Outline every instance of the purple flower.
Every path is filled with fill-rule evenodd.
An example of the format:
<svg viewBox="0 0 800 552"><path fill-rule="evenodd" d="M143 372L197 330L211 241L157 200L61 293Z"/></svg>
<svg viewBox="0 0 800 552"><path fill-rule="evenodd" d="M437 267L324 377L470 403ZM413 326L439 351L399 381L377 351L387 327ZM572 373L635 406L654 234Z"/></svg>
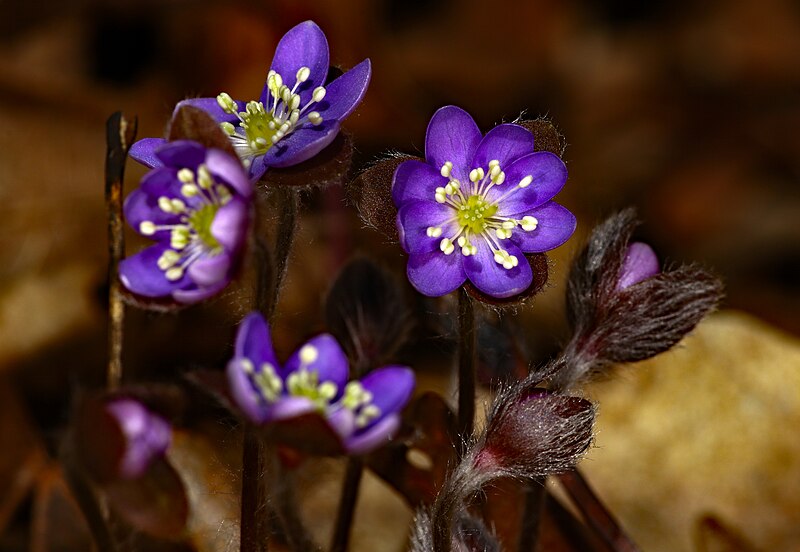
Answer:
<svg viewBox="0 0 800 552"><path fill-rule="evenodd" d="M176 110L183 105L192 105L205 110L221 124L249 172L250 178L254 181L259 179L269 167L284 167L298 164L314 156L334 140L342 122L362 100L371 76L370 59L365 60L325 86L325 81L329 67L329 52L327 40L321 29L313 21L306 21L289 30L279 42L259 100L246 102L234 100L225 92L214 98L189 99L179 103ZM165 140L149 138L135 143L130 152L131 157L151 167L159 164L152 152Z"/></svg>
<svg viewBox="0 0 800 552"><path fill-rule="evenodd" d="M619 273L617 283L617 289L622 290L630 286L638 283L659 273L660 271L660 265L657 256L650 246L642 242L634 242L629 245L626 252L624 260Z"/></svg>
<svg viewBox="0 0 800 552"><path fill-rule="evenodd" d="M154 153L161 165L144 175L139 188L127 197L124 207L125 216L129 224L141 234L155 240L156 244L122 261L119 266L120 279L126 288L137 295L150 298L171 298L180 303L195 303L214 295L226 286L238 264L246 237L249 223L252 186L239 161L230 155L215 149L207 149L193 141L176 141L160 146Z"/></svg>
<svg viewBox="0 0 800 552"><path fill-rule="evenodd" d="M407 402L414 388L415 378L412 370L402 366L386 366L372 371L359 381L348 381L348 362L345 354L331 334L323 334L311 339L291 356L283 366L278 363L272 345L268 325L259 313L251 313L242 323L238 331L234 357L227 366L227 374L232 397L249 421L260 424L280 421L315 412L323 416L340 438L346 451L351 454L363 454L387 442L399 428L400 420L399 412Z"/></svg>
<svg viewBox="0 0 800 552"><path fill-rule="evenodd" d="M498 298L508 298L524 291L532 284L532 269L523 254L548 251L564 243L575 231L576 219L567 209L550 199L562 189L567 177L566 167L559 157L549 152L534 152L534 135L516 124L501 124L483 136L471 116L456 106L446 106L436 111L428 126L425 145L426 161L410 160L400 164L394 174L392 196L398 208L397 223L401 245L409 255L407 274L416 289L427 296L442 296L461 286L467 279L485 294Z"/></svg>
<svg viewBox="0 0 800 552"><path fill-rule="evenodd" d="M139 402L133 399L121 398L109 402L106 406L106 410L118 425L124 441L124 451L117 469L119 476L125 479L131 479L140 477L145 473L153 461L161 457L170 445L171 441L171 429L168 423L161 417L151 412Z"/></svg>

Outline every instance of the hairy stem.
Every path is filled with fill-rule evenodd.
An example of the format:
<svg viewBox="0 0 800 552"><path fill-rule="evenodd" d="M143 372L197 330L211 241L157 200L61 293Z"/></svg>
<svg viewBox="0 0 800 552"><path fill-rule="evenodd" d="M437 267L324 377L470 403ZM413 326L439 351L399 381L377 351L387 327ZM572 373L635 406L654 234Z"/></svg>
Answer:
<svg viewBox="0 0 800 552"><path fill-rule="evenodd" d="M272 279L273 288L264 312L262 311L269 322L273 320L284 278L288 268L288 263L298 223L298 216L299 198L298 191L293 188L281 187L276 190L276 208L280 216L276 232L276 238L273 256L274 260L274 271Z"/></svg>
<svg viewBox="0 0 800 552"><path fill-rule="evenodd" d="M472 439L474 426L475 407L476 345L475 316L473 302L464 287L459 289L458 308L459 341L458 368L458 425L459 431L458 452L460 458L464 453L468 442Z"/></svg>
<svg viewBox="0 0 800 552"><path fill-rule="evenodd" d="M535 480L528 482L525 488L525 494L521 528L517 546L518 552L532 552L536 549L545 495L545 478L540 478Z"/></svg>
<svg viewBox="0 0 800 552"><path fill-rule="evenodd" d="M120 288L120 282L118 276L118 263L124 255L124 244L122 199L125 164L129 149L135 138L137 126L137 119L127 120L120 112L116 112L107 119L106 130L107 134L106 138L107 144L105 170L105 198L107 214L109 259L108 266L109 296L108 329L108 357L106 385L109 390L115 390L119 387L122 377L122 363L121 359L124 335L123 331L125 310Z"/></svg>
<svg viewBox="0 0 800 552"><path fill-rule="evenodd" d="M241 552L265 552L268 548L268 513L266 485L265 486L267 468L265 460L266 456L263 443L254 426L247 424L244 430L241 505L240 546Z"/></svg>
<svg viewBox="0 0 800 552"><path fill-rule="evenodd" d="M618 552L638 552L638 547L622 529L579 471L575 470L557 476L575 505L584 517L588 526L607 544L614 550Z"/></svg>
<svg viewBox="0 0 800 552"><path fill-rule="evenodd" d="M348 547L352 523L360 485L364 467L361 459L353 457L348 459L345 477L340 498L336 524L330 548L330 552L345 552Z"/></svg>

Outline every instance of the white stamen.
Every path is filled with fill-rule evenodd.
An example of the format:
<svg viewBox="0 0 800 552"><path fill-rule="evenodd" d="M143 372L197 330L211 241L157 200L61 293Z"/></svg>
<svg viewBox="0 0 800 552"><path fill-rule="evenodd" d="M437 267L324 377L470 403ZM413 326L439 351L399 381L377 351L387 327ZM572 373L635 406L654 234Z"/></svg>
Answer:
<svg viewBox="0 0 800 552"><path fill-rule="evenodd" d="M299 353L299 357L301 361L305 366L311 364L317 360L319 353L317 348L313 345L307 344L302 347Z"/></svg>
<svg viewBox="0 0 800 552"><path fill-rule="evenodd" d="M173 267L166 270L165 275L167 279L171 281L175 281L181 278L184 273L184 269L181 267Z"/></svg>
<svg viewBox="0 0 800 552"><path fill-rule="evenodd" d="M142 221L139 227L140 233L144 235L149 236L154 234L156 230L155 224L151 221Z"/></svg>
<svg viewBox="0 0 800 552"><path fill-rule="evenodd" d="M450 177L453 165L452 162L448 161L441 166L440 173L443 177L448 178Z"/></svg>
<svg viewBox="0 0 800 552"><path fill-rule="evenodd" d="M326 90L324 87L320 86L316 88L315 88L312 95L312 100L315 102L321 102L324 98L326 94Z"/></svg>
<svg viewBox="0 0 800 552"><path fill-rule="evenodd" d="M436 238L442 235L442 228L440 227L429 227L426 229L426 233L428 237Z"/></svg>
<svg viewBox="0 0 800 552"><path fill-rule="evenodd" d="M519 182L518 187L521 188L525 188L531 184L534 178L530 175L528 175L525 177Z"/></svg>
<svg viewBox="0 0 800 552"><path fill-rule="evenodd" d="M526 231L531 231L536 229L538 225L538 221L535 217L529 216L525 216L522 218L521 227Z"/></svg>
<svg viewBox="0 0 800 552"><path fill-rule="evenodd" d="M158 200L158 204L160 209L164 212L169 213L173 213L173 207L169 197L164 196L160 196Z"/></svg>
<svg viewBox="0 0 800 552"><path fill-rule="evenodd" d="M310 73L310 69L307 67L301 67L297 72L296 76L297 82L302 83L309 79Z"/></svg>

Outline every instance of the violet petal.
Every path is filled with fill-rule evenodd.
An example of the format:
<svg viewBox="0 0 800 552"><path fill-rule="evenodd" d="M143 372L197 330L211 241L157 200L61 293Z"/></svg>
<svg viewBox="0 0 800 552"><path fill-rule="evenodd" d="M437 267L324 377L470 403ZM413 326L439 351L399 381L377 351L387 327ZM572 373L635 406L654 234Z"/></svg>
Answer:
<svg viewBox="0 0 800 552"><path fill-rule="evenodd" d="M392 197L396 206L401 207L405 202L414 200L431 201L435 200L435 191L437 187L444 187L449 180L441 175L439 169L434 169L429 163L419 160L408 160L399 164L394 174L392 186Z"/></svg>
<svg viewBox="0 0 800 552"><path fill-rule="evenodd" d="M428 253L410 254L407 269L407 275L414 288L424 295L435 297L445 295L453 291L463 284L466 279L466 275L462 266L461 258L459 254L446 255L439 250Z"/></svg>
<svg viewBox="0 0 800 552"><path fill-rule="evenodd" d="M279 366L273 347L269 327L267 323L259 312L251 312L240 324L237 333L234 354L235 358L248 358L254 365L255 369L260 369L260 365L264 363L270 363L278 372Z"/></svg>
<svg viewBox="0 0 800 552"><path fill-rule="evenodd" d="M145 297L162 297L170 295L177 290L191 285L191 281L186 273L179 279L172 281L167 279L164 272L157 265L158 260L168 247L166 243L158 243L120 261L119 268L120 280L129 291Z"/></svg>
<svg viewBox="0 0 800 552"><path fill-rule="evenodd" d="M505 241L501 242L502 247L506 250L509 255L517 257L518 265L510 269L505 268L494 260L494 254L484 239L473 243L477 248L477 253L464 258L463 263L465 272L470 281L482 292L495 298L507 298L521 293L527 289L532 282L532 271L529 264L518 247L512 243Z"/></svg>
<svg viewBox="0 0 800 552"><path fill-rule="evenodd" d="M617 289L621 290L638 283L659 273L660 271L660 264L658 258L653 250L648 244L641 242L633 242L628 246L625 257L618 278Z"/></svg>
<svg viewBox="0 0 800 552"><path fill-rule="evenodd" d="M220 180L229 185L236 192L244 198L248 198L252 196L253 192L253 187L242 165L240 160L219 149L209 149L207 153L205 162L208 169L217 180Z"/></svg>
<svg viewBox="0 0 800 552"><path fill-rule="evenodd" d="M156 157L165 165L169 167L182 168L188 168L192 170L196 170L197 166L204 162L207 149L197 142L186 140L178 140L166 143L155 151Z"/></svg>
<svg viewBox="0 0 800 552"><path fill-rule="evenodd" d="M511 239L523 252L532 253L545 252L560 246L570 238L576 229L577 222L575 217L569 210L557 203L551 201L524 213L537 219L538 223L534 230L526 231L519 227L514 230Z"/></svg>
<svg viewBox="0 0 800 552"><path fill-rule="evenodd" d="M510 216L523 213L548 201L562 189L567 179L567 170L562 160L557 156L549 152L542 151L527 155L519 159L508 167L503 169L506 175L504 184L492 188L487 196L490 201L495 201L501 196L507 193L529 175L533 181L525 188L517 188L500 202L497 216Z"/></svg>
<svg viewBox="0 0 800 552"><path fill-rule="evenodd" d="M156 156L155 151L166 144L166 140L162 138L145 138L135 142L131 147L129 151L129 157L142 164L150 168L158 167L163 165L160 159Z"/></svg>
<svg viewBox="0 0 800 552"><path fill-rule="evenodd" d="M400 415L394 414L385 417L362 433L358 433L350 438L346 439L345 444L348 453L353 455L366 454L390 442L400 427Z"/></svg>
<svg viewBox="0 0 800 552"><path fill-rule="evenodd" d="M413 370L405 366L396 366L392 365L376 369L370 372L360 380L363 387L372 394L372 404L378 407L382 417L399 412L405 406L412 394L415 386L415 376ZM379 420L375 419L367 428Z"/></svg>
<svg viewBox="0 0 800 552"><path fill-rule="evenodd" d="M210 298L219 293L227 285L228 281L225 280L216 285L199 288L180 289L173 291L172 298L179 303L186 304L192 304L200 302Z"/></svg>
<svg viewBox="0 0 800 552"><path fill-rule="evenodd" d="M334 140L339 130L339 122L335 120L329 120L317 125L306 124L302 125L270 148L263 157L263 167L285 167L297 164L309 159L318 153ZM256 178L255 167L250 167L251 178Z"/></svg>
<svg viewBox="0 0 800 552"><path fill-rule="evenodd" d="M483 168L488 171L489 161L498 160L502 171L518 159L534 151L534 137L532 133L520 126L513 124L502 124L495 127L486 134L481 141L474 155L470 168Z"/></svg>
<svg viewBox="0 0 800 552"><path fill-rule="evenodd" d="M310 99L314 89L318 86L323 85L329 68L329 50L327 40L324 34L317 24L312 21L305 21L292 28L282 37L277 46L270 68L280 74L284 82L290 89L294 86L298 70L302 67L308 67L310 71L308 80L298 86L296 91L301 97L301 106L305 105ZM266 106L271 104L271 97L266 84L259 100Z"/></svg>
<svg viewBox="0 0 800 552"><path fill-rule="evenodd" d="M224 282L227 283L227 278L231 263L230 255L224 252L216 255L203 257L197 260L189 266L188 271L190 277L198 286L205 287L214 286Z"/></svg>
<svg viewBox="0 0 800 552"><path fill-rule="evenodd" d="M425 142L426 159L434 168L439 169L448 161L453 164L451 175L463 183L468 182L468 175L474 154L481 140L481 134L477 125L470 115L462 109L455 106L446 106L439 109L433 116L428 125Z"/></svg>
<svg viewBox="0 0 800 552"><path fill-rule="evenodd" d="M458 231L458 224L454 221L448 222L455 214L453 208L447 205L429 201L412 201L404 204L398 211L397 222L400 244L407 253L425 253L439 250L441 239L452 236ZM437 227L443 230L438 237L429 237L426 230L430 227Z"/></svg>
<svg viewBox="0 0 800 552"><path fill-rule="evenodd" d="M141 234L140 226L142 222L147 221L152 222L157 225L164 225L173 224L179 221L179 215L174 213L166 213L159 208L157 199L145 193L139 188L130 193L125 200L123 209L126 221L134 230ZM168 240L170 235L170 229L159 230L152 234L147 235L151 240L158 241Z"/></svg>
<svg viewBox="0 0 800 552"><path fill-rule="evenodd" d="M366 92L371 76L371 61L366 59L343 74L326 86L326 95L322 102L312 105L311 109L320 113L324 120L342 120L351 114L362 100Z"/></svg>
<svg viewBox="0 0 800 552"><path fill-rule="evenodd" d="M155 459L162 456L171 443L171 430L169 424L159 416L152 413L137 401L130 399L119 399L109 403L106 408L116 420L125 438L125 449L118 468L120 476L124 478L137 478L144 474Z"/></svg>
<svg viewBox="0 0 800 552"><path fill-rule="evenodd" d="M247 228L248 218L248 205L242 200L234 196L229 202L218 210L210 227L210 232L219 243L228 251L236 251L242 246Z"/></svg>
<svg viewBox="0 0 800 552"><path fill-rule="evenodd" d="M337 396L341 393L349 375L349 365L347 357L339 344L331 334L322 334L313 338L292 354L285 364L282 374L284 378L299 369L302 363L307 371L317 373L319 384L328 381L335 383L337 389ZM304 354L308 354L312 361L303 364L301 358Z"/></svg>
<svg viewBox="0 0 800 552"><path fill-rule="evenodd" d="M285 396L280 398L274 403L270 405L268 421L275 421L284 420L311 413L317 411L316 405L308 398L299 396Z"/></svg>
<svg viewBox="0 0 800 552"><path fill-rule="evenodd" d="M354 412L350 409L342 407L328 413L327 419L328 423L340 437L340 438L344 440L351 436L356 430L356 418Z"/></svg>
<svg viewBox="0 0 800 552"><path fill-rule="evenodd" d="M246 418L255 423L263 423L269 416L269 408L263 401L248 375L244 369L242 363L243 358L234 358L228 364L226 370L230 393L236 405L242 412Z"/></svg>

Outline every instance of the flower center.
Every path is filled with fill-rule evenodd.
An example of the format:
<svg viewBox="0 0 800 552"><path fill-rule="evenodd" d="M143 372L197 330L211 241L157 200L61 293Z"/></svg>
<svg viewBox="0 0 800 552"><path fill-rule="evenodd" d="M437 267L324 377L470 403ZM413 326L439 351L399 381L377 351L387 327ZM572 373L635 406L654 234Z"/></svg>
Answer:
<svg viewBox="0 0 800 552"><path fill-rule="evenodd" d="M179 170L177 176L182 185L180 197L171 198L164 195L157 200L162 212L178 216L178 222L172 224L158 225L151 221L140 222L140 232L144 235L152 235L159 231L170 231L170 249L165 250L156 263L168 280L174 281L182 278L187 268L198 259L219 254L223 248L212 234L211 227L219 209L230 201L232 197L230 192L226 186L215 181L205 165L200 165L195 173L187 168Z"/></svg>
<svg viewBox="0 0 800 552"><path fill-rule="evenodd" d="M488 226L491 219L497 211L498 206L487 201L482 196L476 195L471 195L460 206L456 214L457 220L460 226L465 228L470 232L476 234L481 234Z"/></svg>
<svg viewBox="0 0 800 552"><path fill-rule="evenodd" d="M283 77L273 70L268 73L267 86L271 100L265 104L256 100L247 103L243 112L239 112L239 106L228 94L223 92L217 96L217 102L225 113L236 116L239 120L238 127L229 122L221 123L222 129L228 134L235 149L245 165L249 165L254 157L263 155L276 143L304 124L320 125L324 120L318 111L308 111L313 104L321 102L325 96L327 90L321 86L314 89L310 100L301 108L301 98L297 91L301 84L307 81L310 76L310 69L302 66L296 73L294 86L290 88L284 84Z"/></svg>
<svg viewBox="0 0 800 552"><path fill-rule="evenodd" d="M438 225L427 228L427 236L437 239L441 237L445 227L455 222L459 229L452 235L442 238L439 243L441 252L448 256L455 251L457 245L464 257L477 254L478 250L476 243L489 247L495 261L506 269L512 269L518 265L519 259L502 247L501 242L510 238L518 227L527 232L535 230L539 222L533 217L528 215L518 219L496 215L503 201L519 189L524 189L532 183L532 175L525 176L517 185L493 200L488 199L489 192L493 187L502 185L505 181L506 176L497 160L491 160L487 169L480 167L472 169L469 174L469 183L464 185L457 179L451 176L453 165L449 160L441 168L441 175L449 180L446 186L436 188L434 196L438 203L447 205L453 209L453 215Z"/></svg>

